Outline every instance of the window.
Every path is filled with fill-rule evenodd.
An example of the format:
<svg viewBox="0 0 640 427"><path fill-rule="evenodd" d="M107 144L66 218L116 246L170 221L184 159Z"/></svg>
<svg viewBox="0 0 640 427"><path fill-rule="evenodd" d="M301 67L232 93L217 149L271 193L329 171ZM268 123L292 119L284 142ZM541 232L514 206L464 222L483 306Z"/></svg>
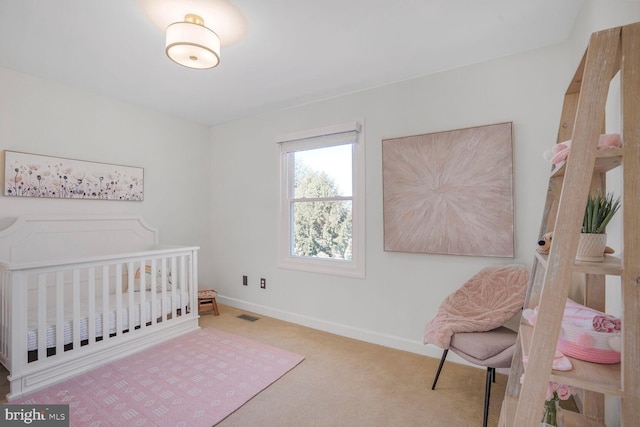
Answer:
<svg viewBox="0 0 640 427"><path fill-rule="evenodd" d="M288 135L279 138L281 171L280 240L279 256L281 267L332 274L364 277L364 228L365 224L364 207L364 136L359 122L345 124Z"/></svg>

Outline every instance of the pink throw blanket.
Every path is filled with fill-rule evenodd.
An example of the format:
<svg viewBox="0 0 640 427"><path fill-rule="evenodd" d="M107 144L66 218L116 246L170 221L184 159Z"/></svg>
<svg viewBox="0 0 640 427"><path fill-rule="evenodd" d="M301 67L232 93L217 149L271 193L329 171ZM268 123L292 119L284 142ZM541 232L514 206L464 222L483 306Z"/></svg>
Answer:
<svg viewBox="0 0 640 427"><path fill-rule="evenodd" d="M529 267L522 265L508 265L496 267L489 267L482 270L471 278L460 288L446 298L441 304L436 315L426 326L424 336L424 344L434 344L444 349L449 349L452 334L463 332L478 332L492 330L502 325L521 310L523 306L530 273Z"/></svg>

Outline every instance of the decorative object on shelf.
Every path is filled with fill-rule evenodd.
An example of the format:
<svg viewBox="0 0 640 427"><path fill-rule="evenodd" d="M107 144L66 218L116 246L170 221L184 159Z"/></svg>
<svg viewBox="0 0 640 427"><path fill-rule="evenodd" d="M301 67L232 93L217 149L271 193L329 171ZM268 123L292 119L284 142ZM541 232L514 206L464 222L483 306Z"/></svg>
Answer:
<svg viewBox="0 0 640 427"><path fill-rule="evenodd" d="M615 364L621 361L621 320L617 317L599 311L567 299L564 311L561 330L557 346L556 355L561 354L589 362L605 364ZM531 325L535 325L538 314L538 307L534 309L524 309L522 317ZM563 370L556 367L556 360L554 359L554 370Z"/></svg>
<svg viewBox="0 0 640 427"><path fill-rule="evenodd" d="M611 364L619 363L621 359L621 320L617 317L599 311L567 299L563 316L561 331L558 343L558 350L567 355L578 359L596 363Z"/></svg>
<svg viewBox="0 0 640 427"><path fill-rule="evenodd" d="M574 388L560 383L549 381L545 399L543 416L540 422L540 427L564 427L564 422L563 411L560 405L560 400L568 400L571 396L576 394L578 391ZM524 378L524 373L520 378L520 382L522 385Z"/></svg>
<svg viewBox="0 0 640 427"><path fill-rule="evenodd" d="M604 196L600 193L596 193L589 196L585 210L582 231L584 233L605 233L606 227L620 206L620 200L619 196L615 201L612 193L608 193Z"/></svg>
<svg viewBox="0 0 640 427"><path fill-rule="evenodd" d="M576 390L572 387L562 384L554 382L549 382L542 420L541 419L540 427L564 427L564 422L562 410L559 404L560 400L568 400L572 395L576 394Z"/></svg>
<svg viewBox="0 0 640 427"><path fill-rule="evenodd" d="M603 261L606 248L606 227L620 206L620 197L614 199L612 192L605 195L600 193L596 193L589 196L584 214L582 230L577 250L576 259L580 261Z"/></svg>
<svg viewBox="0 0 640 427"><path fill-rule="evenodd" d="M546 232L538 241L536 251L541 254L548 254L550 250L552 242L553 236L553 232Z"/></svg>
<svg viewBox="0 0 640 427"><path fill-rule="evenodd" d="M543 158L551 162L556 169L563 165L566 161L570 153L572 141L570 140L555 144L552 149L548 150L543 153ZM622 146L620 134L603 134L600 135L597 148L601 150L603 149L618 148Z"/></svg>
<svg viewBox="0 0 640 427"><path fill-rule="evenodd" d="M552 365L552 370L559 371L569 371L573 370L573 365L570 360L562 353L556 349ZM528 360L528 356L523 355L523 363L526 364Z"/></svg>
<svg viewBox="0 0 640 427"><path fill-rule="evenodd" d="M80 199L134 201L142 201L144 197L144 169L139 167L124 166L18 152L5 151L4 195L22 197Z"/></svg>
<svg viewBox="0 0 640 427"><path fill-rule="evenodd" d="M607 235L603 233L581 233L579 239L576 255L576 260L580 261L599 262L604 261L604 251L606 247Z"/></svg>
<svg viewBox="0 0 640 427"><path fill-rule="evenodd" d="M551 247L553 239L553 232L548 232L543 235L537 243L536 251L541 254L545 255L549 254ZM611 254L615 253L614 249L605 245L604 254Z"/></svg>
<svg viewBox="0 0 640 427"><path fill-rule="evenodd" d="M513 157L512 126L510 122L456 130L388 139L382 141L384 241L385 251L480 256L514 257Z"/></svg>
<svg viewBox="0 0 640 427"><path fill-rule="evenodd" d="M559 427L564 426L563 421L558 422L558 413L561 413L561 409L559 405L559 401L557 398L553 398L545 401L544 406L544 410L542 419L539 427ZM561 421L563 418L561 415L560 417Z"/></svg>

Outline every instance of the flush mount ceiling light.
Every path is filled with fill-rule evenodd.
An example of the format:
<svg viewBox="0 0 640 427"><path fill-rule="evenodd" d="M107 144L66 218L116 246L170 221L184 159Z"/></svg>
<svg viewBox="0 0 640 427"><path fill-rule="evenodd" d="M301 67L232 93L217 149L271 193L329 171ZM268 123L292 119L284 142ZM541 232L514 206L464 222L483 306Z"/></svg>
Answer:
<svg viewBox="0 0 640 427"><path fill-rule="evenodd" d="M177 22L168 26L166 30L166 53L169 58L175 62L186 67L197 69L205 69L212 68L218 65L220 61L220 40L217 34L210 29L204 26L204 20L199 15L193 14L186 14L183 22Z"/></svg>

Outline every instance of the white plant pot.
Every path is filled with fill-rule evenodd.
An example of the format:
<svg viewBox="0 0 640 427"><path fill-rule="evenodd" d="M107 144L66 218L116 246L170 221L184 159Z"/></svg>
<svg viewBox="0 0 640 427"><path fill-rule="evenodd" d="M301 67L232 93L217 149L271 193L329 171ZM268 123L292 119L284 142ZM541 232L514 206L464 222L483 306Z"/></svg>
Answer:
<svg viewBox="0 0 640 427"><path fill-rule="evenodd" d="M604 252L606 247L607 237L605 233L601 234L589 233L581 233L580 236L576 256L576 260L581 261L601 262L604 261Z"/></svg>

